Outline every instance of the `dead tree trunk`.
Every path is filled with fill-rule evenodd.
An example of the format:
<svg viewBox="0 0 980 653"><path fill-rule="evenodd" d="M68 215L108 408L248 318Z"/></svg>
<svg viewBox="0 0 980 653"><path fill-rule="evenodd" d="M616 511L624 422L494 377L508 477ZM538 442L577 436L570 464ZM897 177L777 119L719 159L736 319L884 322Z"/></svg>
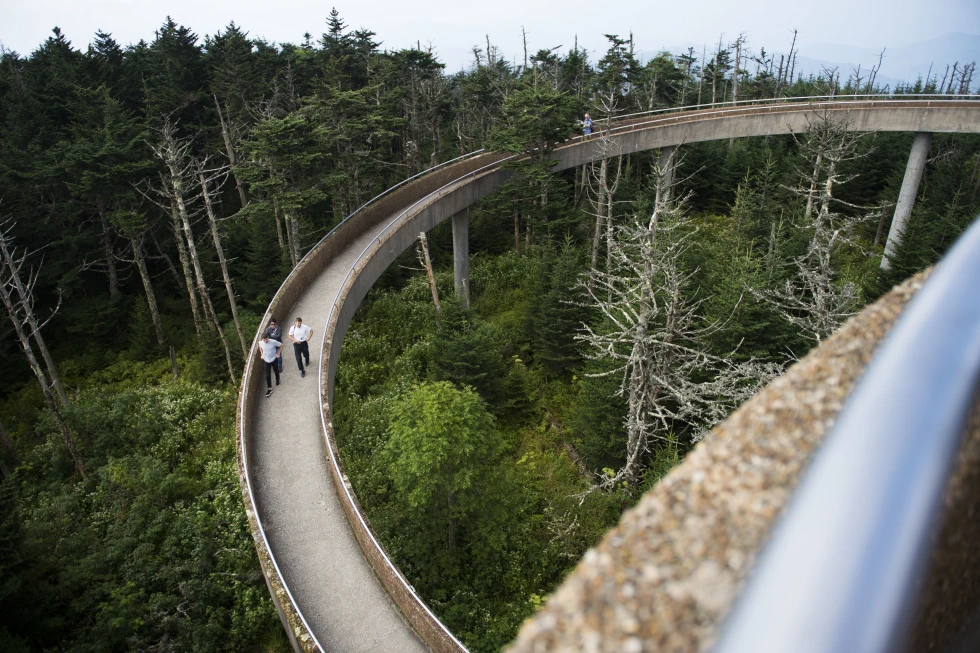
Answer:
<svg viewBox="0 0 980 653"><path fill-rule="evenodd" d="M622 156L617 157L617 168L614 180L611 184L605 187L606 205L606 235L607 253L606 270L611 270L612 260L613 242L615 237L613 217L614 203L613 199L618 188L622 171Z"/></svg>
<svg viewBox="0 0 980 653"><path fill-rule="evenodd" d="M819 174L822 164L823 153L821 149L817 154L815 161L813 175L810 181L810 186L807 198L807 202L805 212L805 218L808 222L811 217L812 213L814 197Z"/></svg>
<svg viewBox="0 0 980 653"><path fill-rule="evenodd" d="M110 231L110 225L103 207L99 206L98 213L101 230L101 236L103 251L103 255L105 259L109 286L110 298L116 298L120 292L118 273L116 265L116 257L113 249Z"/></svg>
<svg viewBox="0 0 980 653"><path fill-rule="evenodd" d="M288 209L285 212L286 225L290 236L290 252L292 264L295 267L299 263L301 256L299 221L294 210Z"/></svg>
<svg viewBox="0 0 980 653"><path fill-rule="evenodd" d="M194 182L193 162L189 154L190 142L187 138L182 140L176 137L176 128L165 118L159 132L160 140L153 148L155 154L166 166L169 174L165 180L162 192L169 200L173 216L178 244L181 249L186 245L186 254L182 251L182 259L189 292L196 286L203 310L203 316L208 322L208 329L217 333L225 352L229 373L233 382L237 382L230 350L215 311L205 282L190 220L190 216L185 196L185 189L190 187ZM195 313L199 337L203 336L201 313ZM193 282L191 278L190 267L193 271ZM189 259L189 267L185 259Z"/></svg>
<svg viewBox="0 0 980 653"><path fill-rule="evenodd" d="M33 309L33 300L30 287L33 283L29 280L26 286L20 276L20 271L23 261L15 261L12 249L8 244L6 233L0 233L0 253L7 268L10 276L9 282L15 290L19 299L23 312L24 320L30 328L30 332L42 355L48 375L62 405L67 405L68 399L57 372L57 368L52 358L41 333L41 326L38 322ZM15 314L10 312L11 320L15 319Z"/></svg>
<svg viewBox="0 0 980 653"><path fill-rule="evenodd" d="M604 157L601 161L600 166L598 189L598 196L596 204L596 221L591 254L591 270L597 269L598 263L598 256L601 240L602 228L605 215L605 190L607 187L608 163L608 159Z"/></svg>
<svg viewBox="0 0 980 653"><path fill-rule="evenodd" d="M237 303L223 250L212 203L211 194L203 172L199 167L198 173L211 232L223 277L224 283L228 297L232 315L240 340L243 357L248 357L248 348L238 313Z"/></svg>
<svg viewBox="0 0 980 653"><path fill-rule="evenodd" d="M419 238L421 251L420 256L426 270L429 284L436 312L436 318L439 329L442 330L441 307L440 301L429 254L427 239L425 232L420 232Z"/></svg>
<svg viewBox="0 0 980 653"><path fill-rule="evenodd" d="M131 244L135 260L145 291L148 306L154 326L156 338L161 347L164 343L164 335L159 311L151 281L146 264L143 242L144 237L142 233L137 237L131 238Z"/></svg>
<svg viewBox="0 0 980 653"><path fill-rule="evenodd" d="M205 316L209 321L212 329L217 333L225 351L229 372L233 383L237 383L234 367L227 342L213 306L204 278L188 213L182 196L178 194L176 198L178 210L181 220L189 257L193 268L198 293L200 297Z"/></svg>
<svg viewBox="0 0 980 653"><path fill-rule="evenodd" d="M186 246L182 234L181 222L175 201L171 200L171 209L172 227L177 245L185 284L189 297L196 334L201 337L204 329L195 285L193 278Z"/></svg>
<svg viewBox="0 0 980 653"><path fill-rule="evenodd" d="M236 182L236 185L243 209L248 203L247 194L244 186L237 175L237 159L231 137L229 127L224 118L221 109L220 104L215 94L214 98L221 126L222 134L230 164L232 174Z"/></svg>
<svg viewBox="0 0 980 653"><path fill-rule="evenodd" d="M283 232L277 203L273 203L273 210L279 247L283 254L287 251L283 236Z"/></svg>
<svg viewBox="0 0 980 653"><path fill-rule="evenodd" d="M149 231L151 241L156 249L158 256L156 257L164 261L168 271L173 278L176 284L180 285L180 276L170 258L163 250L153 231Z"/></svg>
<svg viewBox="0 0 980 653"><path fill-rule="evenodd" d="M7 289L7 283L0 283L0 298L8 312L16 334L30 366L41 387L46 402L64 439L75 466L83 480L86 475L85 468L74 439L61 414L56 400L50 389L48 381L37 360L31 347L29 338L23 329L21 317L16 310L16 305Z"/></svg>

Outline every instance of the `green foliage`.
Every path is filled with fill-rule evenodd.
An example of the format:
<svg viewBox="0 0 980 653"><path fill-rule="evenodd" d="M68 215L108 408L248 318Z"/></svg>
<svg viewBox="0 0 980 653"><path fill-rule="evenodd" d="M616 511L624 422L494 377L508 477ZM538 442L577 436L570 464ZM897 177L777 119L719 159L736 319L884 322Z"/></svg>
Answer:
<svg viewBox="0 0 980 653"><path fill-rule="evenodd" d="M46 441L26 455L17 484L0 484L0 518L7 522L0 546L11 548L8 564L19 566L17 595L0 594L8 630L40 647L56 646L65 651L108 651L159 648L196 651L249 650L277 618L261 576L241 502L232 430L234 399L227 391L210 389L189 382L172 381L159 385L129 384L122 390L97 385L81 393L64 411L70 426L80 437L90 474L81 487L63 479L49 459L62 455L59 437L43 420L39 426ZM21 488L22 531L12 522L10 495Z"/></svg>
<svg viewBox="0 0 980 653"><path fill-rule="evenodd" d="M408 515L422 516L428 523L427 531L443 532L447 551L453 554L457 546L457 531L466 528L472 522L479 523L489 507L486 488L493 485L489 477L501 446L493 418L487 411L484 401L470 388L457 389L448 382L421 383L389 406L389 436L386 449L393 486Z"/></svg>
<svg viewBox="0 0 980 653"><path fill-rule="evenodd" d="M456 301L445 301L443 305L442 317L443 327L433 338L431 353L431 372L434 380L448 380L460 387L471 386L491 405L498 405L504 397L501 386L506 371L495 329L470 311L463 309Z"/></svg>
<svg viewBox="0 0 980 653"><path fill-rule="evenodd" d="M580 285L584 258L571 239L567 239L557 253L552 247L544 247L540 270L536 277L537 282L534 289L534 303L538 309L530 314L530 327L536 362L549 375L566 374L581 363L579 345L573 338L591 316L583 304Z"/></svg>
<svg viewBox="0 0 980 653"><path fill-rule="evenodd" d="M0 52L0 221L13 218L12 233L35 275L35 308L48 322L43 331L72 399L65 411L91 475L74 485L72 465L7 323L0 326L0 357L6 374L0 410L23 460L12 481L0 483L0 650L281 650L288 648L258 571L236 484L227 373L221 343L194 330L168 203L150 201L161 170L149 151L154 129L166 115L210 167L238 161L214 200L245 332L253 334L269 301L291 268L290 243L299 254L375 193L436 163L485 147L529 155L513 163L514 178L472 210L472 311L447 300L440 332L424 277L410 274L411 255L387 271L347 334L337 381L336 424L347 470L375 529L420 592L473 651L497 650L636 495L619 490L576 498L602 468L618 466L624 454L624 399L615 395L617 380L584 363L574 337L578 324L595 318L572 300L595 222L581 210L585 171L554 173L548 154L587 109L600 122L618 113L729 99L737 75L741 99L827 93L828 79L777 80L761 50L759 72L733 71L730 48L721 43L702 69L696 52L659 54L641 66L632 41L608 34L609 50L595 63L581 50L539 49L526 65L507 61L491 43L475 49L473 66L446 76L434 52L419 47L383 52L369 29L350 30L333 10L324 34L277 45L252 36L234 23L204 39L168 17L150 40L124 47L100 31L86 50L76 48L58 29L29 56ZM697 228L683 266L696 285L701 318L717 327L709 340L713 353L780 360L803 354L808 344L773 309L744 291L785 283L792 259L805 251L809 236L795 224L802 208L786 189L798 182L798 146L791 137L684 145L677 196L689 195ZM877 276L876 259L889 225L861 224L856 244L834 258L842 281L860 284L867 299L937 260L979 209L976 136L939 136L908 231L890 274ZM877 154L849 163L845 175L858 175L838 196L854 206L894 202L901 181L910 138L899 134L876 138ZM181 381L173 381L169 360L157 343L132 248L141 242L167 340L176 350ZM624 163L614 222L631 203L649 199L647 154L633 154ZM685 453L670 442L648 453L644 483L649 486ZM213 285L221 277L207 224L193 224L205 277ZM448 261L449 231L432 234L437 267ZM226 332L235 341L224 294L211 295ZM436 267L442 297L451 296L451 273ZM250 203L242 209L235 182L243 181ZM464 434L469 444L460 452L445 444ZM456 547L450 556L446 534L453 519ZM936 91L931 81L907 90ZM456 496L452 511L436 500Z"/></svg>

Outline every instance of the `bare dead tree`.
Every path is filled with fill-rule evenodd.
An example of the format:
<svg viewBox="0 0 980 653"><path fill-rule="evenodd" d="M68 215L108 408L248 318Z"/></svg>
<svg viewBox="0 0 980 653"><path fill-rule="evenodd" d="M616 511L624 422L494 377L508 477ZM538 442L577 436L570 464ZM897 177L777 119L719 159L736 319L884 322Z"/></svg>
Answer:
<svg viewBox="0 0 980 653"><path fill-rule="evenodd" d="M738 102L739 71L743 54L743 49L747 40L745 34L741 33L734 42L735 58L733 70L732 87L732 103Z"/></svg>
<svg viewBox="0 0 980 653"><path fill-rule="evenodd" d="M712 98L711 103L713 107L716 103L717 85L719 75L722 53L722 46L723 34L719 36L719 40L716 51L714 55L714 64L712 67L712 88Z"/></svg>
<svg viewBox="0 0 980 653"><path fill-rule="evenodd" d="M221 186L226 179L228 170L222 167L215 170L205 170L206 161L196 163L198 176L201 187L201 193L204 203L212 237L220 265L233 319L241 343L243 357L248 357L248 347L238 312L237 302L223 249L213 206L214 195L220 191ZM211 182L218 182L217 188L211 189ZM210 177L205 175L210 173Z"/></svg>
<svg viewBox="0 0 980 653"><path fill-rule="evenodd" d="M785 73L787 69L789 72L789 80L788 85L792 85L796 58L798 53L795 49L795 44L798 34L798 30L794 28L789 53L787 56L787 63ZM784 85L787 85L784 77Z"/></svg>
<svg viewBox="0 0 980 653"><path fill-rule="evenodd" d="M420 232L419 237L419 247L417 253L417 257L419 261L424 267L426 271L429 285L436 313L436 318L438 326L441 332L442 326L442 319L441 306L428 248L427 238L425 232Z"/></svg>
<svg viewBox="0 0 980 653"><path fill-rule="evenodd" d="M246 190L244 185L238 177L237 170L238 164L237 157L232 138L231 130L222 113L221 106L216 95L213 95L217 110L221 128L223 140L225 145L231 171L235 179L237 189L243 209L248 204L248 200ZM229 122L232 117L229 116Z"/></svg>
<svg viewBox="0 0 980 653"><path fill-rule="evenodd" d="M6 277L12 291L12 297L17 313L8 312L12 321L18 313L22 318L22 323L27 326L29 335L34 341L42 355L48 377L62 405L67 405L68 399L53 359L40 330L47 322L39 322L34 308L33 291L39 270L29 269L26 280L20 275L27 258L27 253L19 256L15 251L11 234L15 222L10 220L0 226L0 254L3 264L6 268ZM53 316L60 304L61 299L59 292L58 303L48 320Z"/></svg>
<svg viewBox="0 0 980 653"><path fill-rule="evenodd" d="M951 94L953 90L953 86L957 76L957 70L960 62L956 61L953 66L952 71L949 77L949 82L946 88L945 94Z"/></svg>
<svg viewBox="0 0 980 653"><path fill-rule="evenodd" d="M167 174L161 175L161 187L155 190L157 195L164 198L171 205L171 214L175 222L176 236L179 247L186 247L186 256L189 261L189 267L181 253L189 288L195 287L209 330L216 333L224 349L230 377L237 384L231 352L211 300L204 277L191 222L191 213L188 203L188 194L195 183L195 163L190 153L191 139L179 139L176 134L176 125L171 122L168 117L164 117L157 131L158 140L150 144L155 156L161 160L167 169ZM164 209L165 205L162 201L152 200ZM193 282L190 276L193 270ZM199 314L196 319L202 320ZM192 309L194 302L192 294ZM151 196L144 192L144 196Z"/></svg>
<svg viewBox="0 0 980 653"><path fill-rule="evenodd" d="M780 288L765 290L753 289L753 294L776 308L787 321L801 329L804 334L818 343L838 329L860 306L860 291L854 282L841 279L835 265L835 256L846 245L856 246L852 238L854 228L859 222L878 216L871 214L849 217L837 212L836 207L845 206L855 209L866 209L833 197L834 189L854 179L856 175L847 175L841 172L841 163L867 156L870 152L857 151L858 140L863 136L847 132L848 117L838 118L826 114L808 119L807 129L802 139L798 139L804 159L799 184L788 189L807 200L807 208L798 227L810 235L807 251L793 260L794 275Z"/></svg>
<svg viewBox="0 0 980 653"><path fill-rule="evenodd" d="M697 103L699 107L702 103L702 94L704 82L704 77L706 57L706 44L703 44L703 49L701 63L699 71L698 99Z"/></svg>
<svg viewBox="0 0 980 653"><path fill-rule="evenodd" d="M610 136L611 121L617 110L615 93L611 92L606 96L598 97L599 109L605 117L594 137L602 155L598 169L593 165L591 169L591 175L586 185L589 191L590 198L596 198L592 201L595 226L591 255L591 268L597 268L599 252L601 246L604 224L607 234L607 239L611 238L609 227L612 223L614 197L619 184L622 168L622 157L617 155L617 166L615 177L610 181L609 162L612 155L613 142Z"/></svg>
<svg viewBox="0 0 980 653"><path fill-rule="evenodd" d="M879 55L879 59L877 65L873 66L870 74L867 88L867 92L870 93L874 91L874 86L877 75L880 70L882 63L884 54L886 49L883 49Z"/></svg>
<svg viewBox="0 0 980 653"><path fill-rule="evenodd" d="M680 263L695 230L685 217L685 198L670 200L669 168L673 162L668 159L667 165L656 164L656 197L650 214L633 213L614 229L611 265L607 270L590 270L589 279L581 284L590 304L603 318L600 326L585 325L577 338L586 345L586 357L606 364L610 368L594 375L619 378L618 395L627 399L626 436L626 462L617 472L601 475L589 491L635 485L641 476L644 459L657 441L667 442L680 428L691 431L696 442L736 405L753 394L759 385L777 374L777 366L735 362L732 358L710 355L704 340L721 326L703 323L698 310L703 300L694 299L693 272L683 270Z"/></svg>
<svg viewBox="0 0 980 653"><path fill-rule="evenodd" d="M37 360L31 345L31 335L25 330L24 325L32 323L27 318L26 312L32 312L33 301L23 301L14 296L22 291L14 290L19 286L26 289L33 287L33 282L24 283L20 276L20 264L12 266L8 265L0 277L0 298L6 310L30 367L41 387L45 401L55 420L57 428L61 434L78 473L84 479L86 475L85 467L76 445L75 440L62 415L58 403L52 390L52 386ZM6 241L8 236L9 228L4 234L2 241L5 246L2 251L7 252ZM31 325L31 330L38 334L40 326ZM5 252L4 258L8 258Z"/></svg>
<svg viewBox="0 0 980 653"><path fill-rule="evenodd" d="M146 262L146 257L144 245L145 232L130 236L130 243L133 254L133 261L136 265L142 282L157 341L160 346L164 345L165 339L159 309Z"/></svg>
<svg viewBox="0 0 980 653"><path fill-rule="evenodd" d="M110 297L114 298L118 296L120 292L119 277L116 262L115 248L113 246L110 225L104 207L100 205L97 210L101 234L101 241L109 286Z"/></svg>

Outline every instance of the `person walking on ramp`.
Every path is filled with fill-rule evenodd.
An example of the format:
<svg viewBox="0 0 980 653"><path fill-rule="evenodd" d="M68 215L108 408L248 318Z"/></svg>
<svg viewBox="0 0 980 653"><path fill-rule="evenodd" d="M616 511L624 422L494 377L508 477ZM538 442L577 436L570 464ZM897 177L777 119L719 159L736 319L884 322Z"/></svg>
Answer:
<svg viewBox="0 0 980 653"><path fill-rule="evenodd" d="M277 387L280 383L280 373L279 369L281 358L281 349L282 343L277 340L270 339L268 334L263 334L263 338L259 343L259 354L264 363L265 369L265 376L267 383L267 388L266 397L270 397L273 392L271 380L274 371Z"/></svg>
<svg viewBox="0 0 980 653"><path fill-rule="evenodd" d="M276 319L272 317L269 322L268 326L265 333L270 340L277 341L281 343L283 340L281 336L282 332L282 328L277 323ZM278 370L281 374L283 370L283 363L281 355L278 360Z"/></svg>
<svg viewBox="0 0 980 653"><path fill-rule="evenodd" d="M312 329L302 323L302 319L297 317L294 325L290 327L288 334L290 339L293 343L294 352L301 377L305 377L304 359L308 367L310 360L308 341L312 334Z"/></svg>

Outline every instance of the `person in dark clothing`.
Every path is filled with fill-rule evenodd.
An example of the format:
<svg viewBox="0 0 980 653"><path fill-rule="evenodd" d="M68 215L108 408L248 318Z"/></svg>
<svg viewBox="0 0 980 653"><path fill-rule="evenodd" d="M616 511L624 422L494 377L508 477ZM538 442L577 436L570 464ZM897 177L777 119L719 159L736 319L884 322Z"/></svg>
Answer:
<svg viewBox="0 0 980 653"><path fill-rule="evenodd" d="M274 317L270 319L267 329L265 331L265 335L270 339L282 343L282 328L277 323L276 319ZM283 361L280 355L278 359L278 371L280 374L283 370Z"/></svg>
<svg viewBox="0 0 980 653"><path fill-rule="evenodd" d="M308 341L312 333L312 329L302 323L302 319L297 317L294 325L290 327L288 335L293 344L296 361L302 377L305 377L305 370L303 360L304 356L307 367L309 365L310 359Z"/></svg>

